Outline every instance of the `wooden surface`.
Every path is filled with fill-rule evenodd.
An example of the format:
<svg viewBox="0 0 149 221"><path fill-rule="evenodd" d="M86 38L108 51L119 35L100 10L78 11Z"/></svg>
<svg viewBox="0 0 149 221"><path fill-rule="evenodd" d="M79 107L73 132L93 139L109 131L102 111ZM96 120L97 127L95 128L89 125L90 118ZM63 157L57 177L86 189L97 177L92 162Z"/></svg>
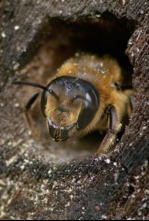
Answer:
<svg viewBox="0 0 149 221"><path fill-rule="evenodd" d="M141 0L125 1L103 1L95 0L57 1L35 0L31 2L27 0L21 1L16 0L12 1L5 0L0 3L1 22L0 31L1 38L0 61L0 219L83 219L96 219L149 219L149 213L149 109L149 29L149 7L147 1ZM125 49L133 68L133 82L135 105L129 123L121 140L111 155L94 158L92 154L77 160L77 152L69 152L69 162L64 160L68 157L61 151L50 149L50 151L28 133L22 117L21 107L21 100L24 100L24 94L19 87L12 87L11 82L14 78L25 79L26 73L20 73L20 69L32 70L38 68L38 72L41 66L43 71L52 73L63 61L77 50L92 50L92 46L96 54L98 50L114 55L119 58L122 65L126 64L120 54ZM45 68L41 58L43 54L48 54L51 63ZM106 36L110 33L111 39L103 40L101 32ZM33 79L35 74L33 70L27 78ZM94 43L88 48L90 37ZM39 73L37 80L41 81ZM122 41L118 41L120 35ZM83 42L85 37L87 43ZM29 67L24 66L30 63ZM39 53L38 57L33 57Z"/></svg>

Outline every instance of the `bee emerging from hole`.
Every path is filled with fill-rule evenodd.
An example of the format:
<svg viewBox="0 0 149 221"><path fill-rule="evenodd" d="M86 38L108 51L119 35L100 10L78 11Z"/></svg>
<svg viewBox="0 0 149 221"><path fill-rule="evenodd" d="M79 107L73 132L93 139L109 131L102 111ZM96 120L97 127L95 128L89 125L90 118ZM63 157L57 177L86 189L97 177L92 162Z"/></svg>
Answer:
<svg viewBox="0 0 149 221"><path fill-rule="evenodd" d="M17 81L12 83L19 84L41 88L43 92L41 100L41 109L46 121L49 134L54 141L64 141L73 136L84 136L93 131L98 130L101 132L106 131L106 134L97 151L95 156L107 152L114 143L117 137L117 133L121 131L124 125L125 119L128 118L129 112L128 110L132 109L132 90L121 86L122 77L120 67L114 59L107 56L100 58L87 54L78 54L77 52L76 56L65 62L60 68L47 86L43 86L39 84L27 82L23 82ZM31 96L25 106L25 114L29 125L29 110L37 98L40 92L37 92Z"/></svg>

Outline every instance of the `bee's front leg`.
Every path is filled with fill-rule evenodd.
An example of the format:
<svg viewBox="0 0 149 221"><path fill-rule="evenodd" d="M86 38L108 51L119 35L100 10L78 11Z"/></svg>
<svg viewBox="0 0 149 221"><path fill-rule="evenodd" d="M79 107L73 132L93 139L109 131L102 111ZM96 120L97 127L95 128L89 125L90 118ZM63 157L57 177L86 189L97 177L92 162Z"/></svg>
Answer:
<svg viewBox="0 0 149 221"><path fill-rule="evenodd" d="M40 93L40 91L38 91L36 92L30 96L28 100L24 106L23 111L24 116L26 124L28 128L28 129L32 131L33 123L32 117L31 114L31 108L33 104L34 104L38 97Z"/></svg>
<svg viewBox="0 0 149 221"><path fill-rule="evenodd" d="M98 156L99 156L99 154L103 153L109 150L110 146L112 145L116 138L117 134L120 130L121 128L121 124L119 120L117 112L114 106L113 105L109 105L108 108L108 131L100 145L100 146L95 155Z"/></svg>
<svg viewBox="0 0 149 221"><path fill-rule="evenodd" d="M25 104L23 108L23 114L26 125L29 130L29 132L30 130L32 134L35 139L39 139L40 140L45 144L45 141L43 139L41 134L40 134L33 121L32 114L32 107L35 102L37 99L40 93L40 91L36 91L38 92L33 93L29 98L27 102Z"/></svg>
<svg viewBox="0 0 149 221"><path fill-rule="evenodd" d="M32 107L33 105L37 99L40 93L40 91L36 91L38 92L33 93L29 98L25 105L24 106L23 111L24 109L23 114L27 128L31 131L32 135L35 139L35 140L39 140L40 141L45 145L46 145L46 141L45 140L40 133L36 127L33 120L32 115Z"/></svg>

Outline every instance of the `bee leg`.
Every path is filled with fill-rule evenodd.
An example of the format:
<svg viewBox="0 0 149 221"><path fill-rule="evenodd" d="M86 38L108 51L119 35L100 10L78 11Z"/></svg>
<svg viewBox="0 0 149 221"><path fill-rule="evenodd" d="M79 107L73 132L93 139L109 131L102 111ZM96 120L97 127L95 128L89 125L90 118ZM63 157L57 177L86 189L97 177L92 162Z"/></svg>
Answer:
<svg viewBox="0 0 149 221"><path fill-rule="evenodd" d="M109 127L108 131L100 145L100 146L95 155L97 156L102 153L106 152L113 143L116 138L117 134L121 128L121 123L119 121L117 114L117 112L114 106L113 105L109 105L108 108L108 119Z"/></svg>
<svg viewBox="0 0 149 221"><path fill-rule="evenodd" d="M27 125L27 126L30 130L32 127L32 119L30 111L32 106L37 99L40 93L40 91L38 91L36 92L30 96L30 97L24 106L24 110L23 108L24 111L24 115L25 121Z"/></svg>

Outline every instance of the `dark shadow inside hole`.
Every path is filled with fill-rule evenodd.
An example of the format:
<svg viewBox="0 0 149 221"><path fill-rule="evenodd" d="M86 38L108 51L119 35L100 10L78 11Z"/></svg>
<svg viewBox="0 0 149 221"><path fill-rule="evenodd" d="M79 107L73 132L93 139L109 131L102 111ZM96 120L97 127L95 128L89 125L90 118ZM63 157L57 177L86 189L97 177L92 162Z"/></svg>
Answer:
<svg viewBox="0 0 149 221"><path fill-rule="evenodd" d="M131 85L132 66L130 64L128 58L125 54L125 51L127 47L127 43L129 39L131 34L125 26L121 27L120 22L111 22L107 20L102 20L101 22L83 23L76 23L66 24L60 21L51 21L50 25L52 30L47 42L39 51L37 57L38 64L34 65L34 60L33 63L33 67L29 72L30 74L24 77L24 79L32 82L41 83L45 85L49 83L50 76L54 75L56 71L61 65L64 61L73 56L76 52L81 51L92 54L98 55L99 57L107 54L117 59L118 62L122 69L123 79L124 84ZM66 152L69 148L69 151L73 150L80 154L80 151L85 150L88 152L95 152L98 148L99 144L103 137L103 135L98 135L100 134L97 132L80 139L77 139L76 143L74 139L70 139L70 141L56 144L58 150L63 148ZM36 113L33 116L36 125L41 134L44 136L47 141L47 143L51 143L51 141L47 134L46 130L46 126L39 109L36 109ZM39 69L44 70L38 72L41 74L37 74ZM40 100L37 106L40 108ZM52 143L52 146L56 145Z"/></svg>
<svg viewBox="0 0 149 221"><path fill-rule="evenodd" d="M101 22L85 23L81 22L76 23L66 24L60 21L51 21L52 33L49 37L49 39L47 42L47 46L49 51L53 51L53 59L52 57L53 62L52 64L53 68L52 73L50 69L47 74L54 74L57 68L59 68L64 61L69 58L73 56L77 51L81 51L92 54L96 54L100 57L107 54L117 59L118 62L122 69L124 80L131 83L131 75L133 71L132 67L129 62L129 60L125 53L127 46L128 41L131 35L132 31L131 32L127 29L125 25L122 25L119 21L118 23L114 16L114 22L107 20L102 20Z"/></svg>

